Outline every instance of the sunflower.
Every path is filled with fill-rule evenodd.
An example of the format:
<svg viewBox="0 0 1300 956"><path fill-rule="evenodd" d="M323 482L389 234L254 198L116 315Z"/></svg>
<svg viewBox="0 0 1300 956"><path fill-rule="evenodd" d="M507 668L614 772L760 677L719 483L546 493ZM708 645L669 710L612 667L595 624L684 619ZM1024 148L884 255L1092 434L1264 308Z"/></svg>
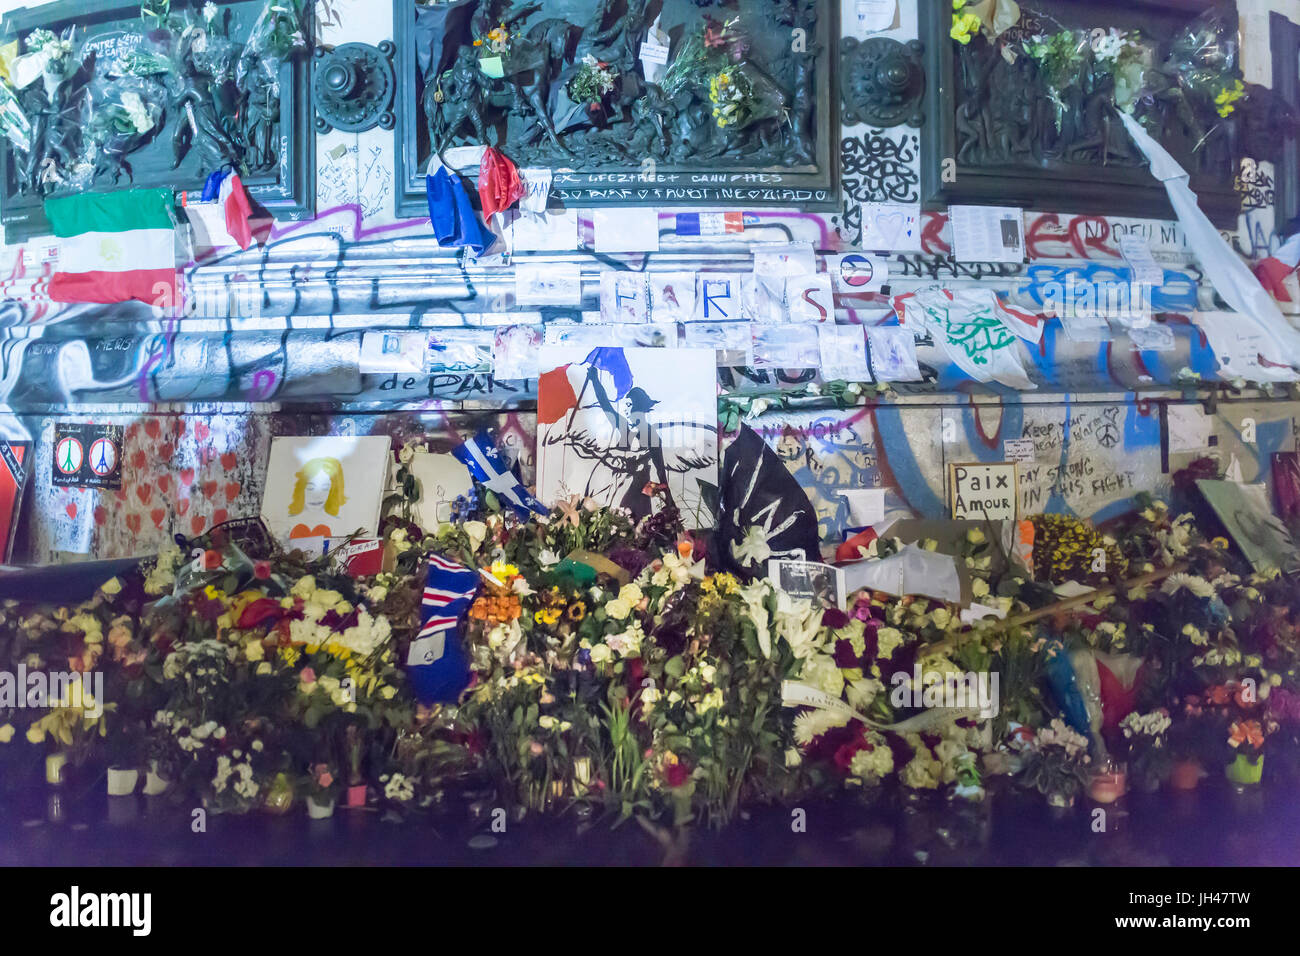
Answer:
<svg viewBox="0 0 1300 956"><path fill-rule="evenodd" d="M566 613L566 618L570 621L575 623L580 622L585 618L587 610L584 601L578 600L568 606Z"/></svg>

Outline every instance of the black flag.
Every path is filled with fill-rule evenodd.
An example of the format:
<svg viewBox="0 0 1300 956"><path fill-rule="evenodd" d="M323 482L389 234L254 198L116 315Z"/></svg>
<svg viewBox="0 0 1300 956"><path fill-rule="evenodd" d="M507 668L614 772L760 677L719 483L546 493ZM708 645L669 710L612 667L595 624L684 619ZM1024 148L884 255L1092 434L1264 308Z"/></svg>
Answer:
<svg viewBox="0 0 1300 956"><path fill-rule="evenodd" d="M742 424L738 435L725 452L720 476L721 516L717 538L722 566L748 579L766 574L765 562L760 566L751 561L744 567L736 556L735 549L739 547L752 527L762 528L773 558L817 561L821 559L818 517L806 494L775 453L754 430Z"/></svg>

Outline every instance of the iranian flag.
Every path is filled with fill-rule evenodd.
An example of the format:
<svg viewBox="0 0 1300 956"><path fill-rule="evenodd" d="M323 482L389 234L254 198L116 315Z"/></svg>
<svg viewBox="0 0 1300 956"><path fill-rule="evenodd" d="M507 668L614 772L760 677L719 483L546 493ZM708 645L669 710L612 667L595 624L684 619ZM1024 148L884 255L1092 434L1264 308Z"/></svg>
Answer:
<svg viewBox="0 0 1300 956"><path fill-rule="evenodd" d="M57 269L48 283L48 295L53 301L107 303L135 300L166 307L176 302L175 224L172 215L172 192L166 188L82 194L45 200L45 211L55 236L61 240Z"/></svg>

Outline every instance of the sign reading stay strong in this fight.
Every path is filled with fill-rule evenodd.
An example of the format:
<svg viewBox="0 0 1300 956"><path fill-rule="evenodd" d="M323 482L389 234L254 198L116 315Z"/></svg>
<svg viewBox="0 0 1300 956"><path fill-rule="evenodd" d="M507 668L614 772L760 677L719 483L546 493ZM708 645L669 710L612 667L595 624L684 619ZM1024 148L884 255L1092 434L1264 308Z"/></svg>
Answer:
<svg viewBox="0 0 1300 956"><path fill-rule="evenodd" d="M1016 462L988 463L950 464L949 496L951 516L956 520L1015 520L1018 516L1018 475Z"/></svg>
<svg viewBox="0 0 1300 956"><path fill-rule="evenodd" d="M122 426L87 423L60 422L55 427L53 455L52 484L58 486L87 487L116 489L121 487L120 463L123 433Z"/></svg>

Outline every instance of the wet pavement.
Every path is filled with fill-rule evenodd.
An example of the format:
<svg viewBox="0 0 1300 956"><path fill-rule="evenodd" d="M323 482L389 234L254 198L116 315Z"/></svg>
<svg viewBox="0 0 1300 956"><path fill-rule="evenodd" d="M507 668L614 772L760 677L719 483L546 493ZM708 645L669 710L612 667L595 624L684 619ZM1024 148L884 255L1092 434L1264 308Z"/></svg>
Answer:
<svg viewBox="0 0 1300 956"><path fill-rule="evenodd" d="M466 815L398 819L375 810L337 810L331 819L309 820L300 802L286 814L206 815L205 829L196 833L192 810L159 797L83 795L34 788L0 802L0 864L36 866L335 865L656 865L666 861L696 865L1094 866L1292 866L1300 864L1300 805L1291 789L1265 786L1243 794L1211 781L1192 793L1130 794L1099 817L1085 802L1068 811L1051 811L1037 795L996 788L982 804L953 803L930 795L915 800L899 793L882 793L872 804L853 798L796 808L758 808L723 830L692 829L686 841L662 842L630 820L612 828L610 821L583 819L574 814L505 820L505 832L493 832L490 809L475 820Z"/></svg>

